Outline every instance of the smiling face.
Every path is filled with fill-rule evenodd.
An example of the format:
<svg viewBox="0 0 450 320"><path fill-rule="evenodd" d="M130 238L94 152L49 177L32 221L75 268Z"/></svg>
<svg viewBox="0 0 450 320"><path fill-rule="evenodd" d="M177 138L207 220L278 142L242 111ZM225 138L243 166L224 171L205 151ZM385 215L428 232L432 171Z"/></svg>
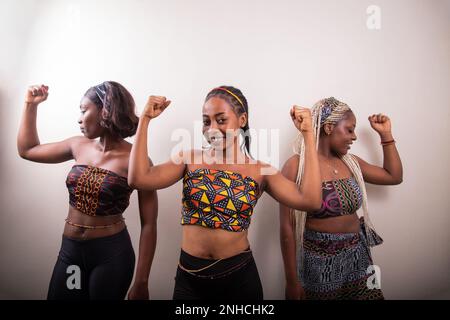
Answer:
<svg viewBox="0 0 450 320"><path fill-rule="evenodd" d="M334 125L326 125L324 130L330 132L329 139L330 149L335 153L339 155L346 155L351 145L357 138L355 133L356 123L356 118L352 111L348 111L340 121Z"/></svg>
<svg viewBox="0 0 450 320"><path fill-rule="evenodd" d="M245 113L238 116L231 105L222 98L213 96L204 103L203 110L203 133L206 139L212 146L216 150L224 150L230 148L237 143L240 128L246 124L246 115Z"/></svg>
<svg viewBox="0 0 450 320"><path fill-rule="evenodd" d="M88 97L83 97L80 104L80 110L81 114L78 122L80 126L80 129L84 136L90 139L94 139L102 135L104 128L100 124L100 110Z"/></svg>

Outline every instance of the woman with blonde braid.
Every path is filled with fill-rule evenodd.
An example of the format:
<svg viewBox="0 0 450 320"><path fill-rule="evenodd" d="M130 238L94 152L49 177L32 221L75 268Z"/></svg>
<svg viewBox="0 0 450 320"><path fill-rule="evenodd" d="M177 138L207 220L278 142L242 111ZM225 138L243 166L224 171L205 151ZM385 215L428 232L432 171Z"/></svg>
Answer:
<svg viewBox="0 0 450 320"><path fill-rule="evenodd" d="M286 275L286 299L384 299L380 289L371 289L367 287L368 267L373 264L370 251L371 246L381 244L382 240L375 232L369 218L365 182L381 185L394 185L402 183L402 164L391 131L391 123L388 117L381 114L373 115L368 118L372 128L380 135L384 158L383 168L369 164L357 156L348 153L350 146L356 139L355 129L357 120L348 105L332 97L318 101L312 109L313 126L319 158L322 180L322 206L319 211L309 212L294 210L280 204L280 239ZM304 141L299 135L299 142L296 146L296 154L287 161L282 171L285 176L298 184L301 184L304 168ZM358 218L356 211L362 207L364 217Z"/></svg>

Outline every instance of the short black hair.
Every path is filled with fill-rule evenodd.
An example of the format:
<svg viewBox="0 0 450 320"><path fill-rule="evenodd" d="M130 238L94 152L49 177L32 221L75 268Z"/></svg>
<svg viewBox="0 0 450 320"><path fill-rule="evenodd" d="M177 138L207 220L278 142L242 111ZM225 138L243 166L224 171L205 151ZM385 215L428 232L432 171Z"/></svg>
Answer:
<svg viewBox="0 0 450 320"><path fill-rule="evenodd" d="M101 111L101 116L100 125L108 130L112 136L123 138L132 137L136 132L139 119L135 112L135 102L129 91L122 84L112 81L105 81L103 84L106 89L105 97L103 102L97 94L95 87L89 88L84 95L86 97L94 103Z"/></svg>

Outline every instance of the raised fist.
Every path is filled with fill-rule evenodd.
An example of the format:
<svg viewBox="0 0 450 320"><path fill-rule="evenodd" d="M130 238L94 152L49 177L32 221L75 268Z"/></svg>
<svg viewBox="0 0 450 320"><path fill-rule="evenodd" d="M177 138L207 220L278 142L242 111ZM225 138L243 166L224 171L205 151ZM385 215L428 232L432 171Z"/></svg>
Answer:
<svg viewBox="0 0 450 320"><path fill-rule="evenodd" d="M155 118L158 116L170 105L171 101L166 99L166 97L162 96L150 96L145 107L144 112L143 114L151 119Z"/></svg>
<svg viewBox="0 0 450 320"><path fill-rule="evenodd" d="M47 99L49 93L48 92L49 87L44 85L33 85L28 88L26 93L25 102L29 104L33 104L37 105Z"/></svg>
<svg viewBox="0 0 450 320"><path fill-rule="evenodd" d="M296 128L303 133L304 132L312 132L312 118L310 109L303 107L298 106L294 105L290 111L290 114Z"/></svg>
<svg viewBox="0 0 450 320"><path fill-rule="evenodd" d="M386 134L391 132L391 122L388 116L382 114L378 114L376 115L372 115L368 117L371 126L375 131L381 135Z"/></svg>

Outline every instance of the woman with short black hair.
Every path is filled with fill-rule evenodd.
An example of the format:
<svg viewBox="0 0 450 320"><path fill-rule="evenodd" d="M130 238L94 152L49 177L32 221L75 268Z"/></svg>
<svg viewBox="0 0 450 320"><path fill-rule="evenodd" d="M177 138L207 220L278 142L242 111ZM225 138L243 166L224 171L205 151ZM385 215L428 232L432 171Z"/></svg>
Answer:
<svg viewBox="0 0 450 320"><path fill-rule="evenodd" d="M135 264L135 256L130 238L122 214L129 205L130 196L133 190L127 183L128 167L131 144L123 139L135 134L138 122L133 98L126 88L117 82L107 81L99 85L89 88L81 100L80 107L81 115L78 121L83 136L75 136L59 142L44 144L40 143L36 126L37 110L39 104L47 99L49 93L47 85L32 86L28 88L17 141L19 156L30 161L45 163L58 163L74 159L75 163L67 176L66 183L69 193L69 208L63 235L62 244L49 286L48 299L80 300L105 299L124 299L132 281ZM129 293L129 299L148 299L148 279L156 243L157 195L155 191L138 191L138 199L142 226L140 240L139 256L134 284Z"/></svg>

